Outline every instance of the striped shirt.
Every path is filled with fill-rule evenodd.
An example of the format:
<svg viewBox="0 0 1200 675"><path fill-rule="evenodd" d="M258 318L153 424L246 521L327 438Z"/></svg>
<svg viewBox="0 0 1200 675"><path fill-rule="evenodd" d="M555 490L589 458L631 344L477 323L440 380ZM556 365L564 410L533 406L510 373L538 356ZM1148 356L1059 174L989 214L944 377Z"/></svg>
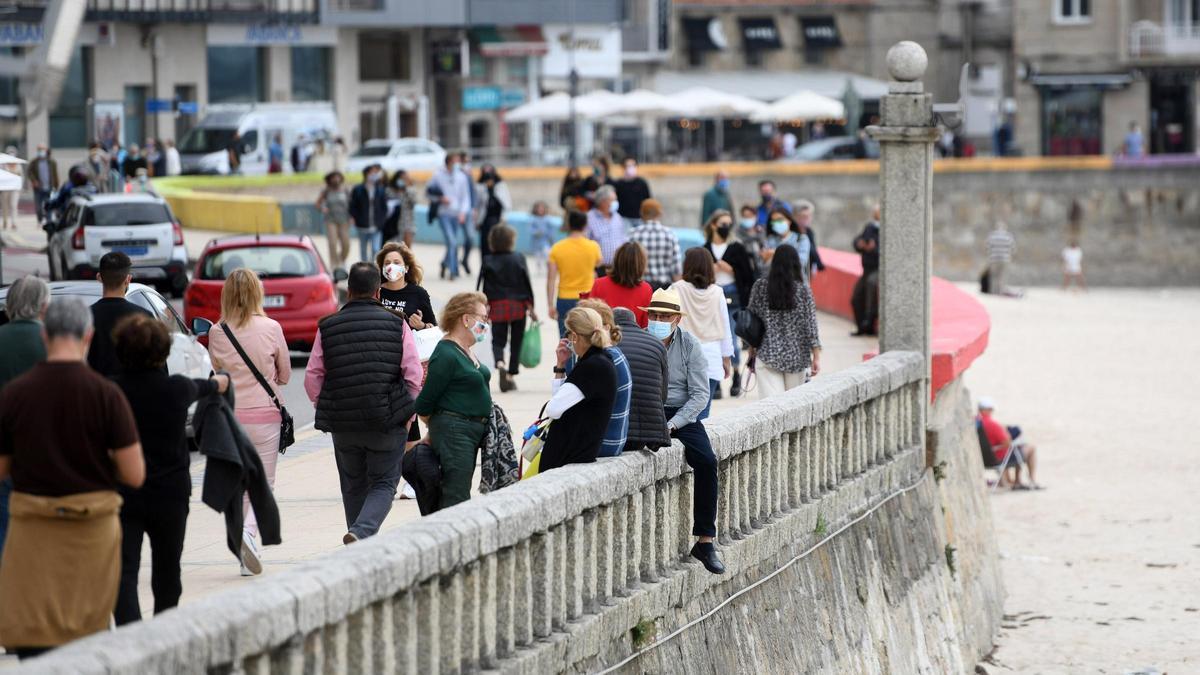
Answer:
<svg viewBox="0 0 1200 675"><path fill-rule="evenodd" d="M1005 230L994 230L987 238L986 243L989 261L994 262L1010 262L1015 248L1015 241L1011 233Z"/></svg>
<svg viewBox="0 0 1200 675"><path fill-rule="evenodd" d="M626 443L628 432L630 406L632 386L632 378L628 363L624 354L616 347L605 348L606 353L611 357L617 378L617 387L613 407L613 412L598 453L597 457L608 457L620 455Z"/></svg>
<svg viewBox="0 0 1200 675"><path fill-rule="evenodd" d="M629 239L623 218L616 214L605 216L595 209L588 211L587 218L588 225L587 234L588 238L597 242L601 248L602 260L603 265L611 265L616 251L622 244L626 243Z"/></svg>

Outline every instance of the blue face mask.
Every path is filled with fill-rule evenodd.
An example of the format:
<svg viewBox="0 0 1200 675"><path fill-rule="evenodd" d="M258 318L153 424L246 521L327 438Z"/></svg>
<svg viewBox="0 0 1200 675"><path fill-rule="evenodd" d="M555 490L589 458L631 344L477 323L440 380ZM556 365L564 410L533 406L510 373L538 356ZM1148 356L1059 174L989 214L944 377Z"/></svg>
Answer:
<svg viewBox="0 0 1200 675"><path fill-rule="evenodd" d="M659 340L665 339L672 333L672 324L669 322L656 321L652 320L648 322L647 331L654 337Z"/></svg>
<svg viewBox="0 0 1200 675"><path fill-rule="evenodd" d="M481 321L478 321L474 324L472 332L476 343L481 343L487 338L488 330L488 325Z"/></svg>
<svg viewBox="0 0 1200 675"><path fill-rule="evenodd" d="M716 184L717 188L721 190L728 190L730 183L729 179L725 178L717 180Z"/></svg>
<svg viewBox="0 0 1200 675"><path fill-rule="evenodd" d="M751 217L749 218L744 218L740 220L740 224L742 228L749 229L753 228L757 223L755 218Z"/></svg>
<svg viewBox="0 0 1200 675"><path fill-rule="evenodd" d="M780 236L785 235L790 229L790 225L785 221L777 220L771 222L771 228L774 233Z"/></svg>

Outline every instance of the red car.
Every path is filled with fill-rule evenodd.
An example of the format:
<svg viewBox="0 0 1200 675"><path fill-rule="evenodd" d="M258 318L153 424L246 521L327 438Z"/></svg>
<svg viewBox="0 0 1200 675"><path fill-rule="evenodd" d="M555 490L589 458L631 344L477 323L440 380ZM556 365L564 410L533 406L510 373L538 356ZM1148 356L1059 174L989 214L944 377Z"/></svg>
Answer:
<svg viewBox="0 0 1200 675"><path fill-rule="evenodd" d="M319 319L336 311L339 306L334 283L346 274L339 269L336 278L332 277L310 238L303 235L236 235L210 241L199 257L192 280L185 293L184 310L185 321L190 325L194 318L203 318L218 323L221 312L220 299L225 277L234 269L245 267L255 271L262 280L264 288L264 308L268 316L280 323L290 349L297 351L309 351L315 339Z"/></svg>

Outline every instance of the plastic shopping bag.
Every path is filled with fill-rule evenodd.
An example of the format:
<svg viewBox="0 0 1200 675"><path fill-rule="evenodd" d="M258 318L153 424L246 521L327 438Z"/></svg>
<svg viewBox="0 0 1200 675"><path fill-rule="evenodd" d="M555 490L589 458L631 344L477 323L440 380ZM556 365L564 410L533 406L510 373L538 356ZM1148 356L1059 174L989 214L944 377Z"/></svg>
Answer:
<svg viewBox="0 0 1200 675"><path fill-rule="evenodd" d="M541 352L540 328L541 322L537 321L530 324L525 331L520 356L520 364L525 367L530 369L535 368L540 364Z"/></svg>

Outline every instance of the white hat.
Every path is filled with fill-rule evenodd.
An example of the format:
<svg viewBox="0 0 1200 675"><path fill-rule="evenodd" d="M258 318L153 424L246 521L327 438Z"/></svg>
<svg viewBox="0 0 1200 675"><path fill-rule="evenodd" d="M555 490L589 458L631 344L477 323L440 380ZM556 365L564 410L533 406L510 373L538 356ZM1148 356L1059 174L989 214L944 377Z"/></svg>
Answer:
<svg viewBox="0 0 1200 675"><path fill-rule="evenodd" d="M977 406L979 410L991 410L995 409L995 405L993 399L986 396L981 396L978 401L978 406Z"/></svg>

